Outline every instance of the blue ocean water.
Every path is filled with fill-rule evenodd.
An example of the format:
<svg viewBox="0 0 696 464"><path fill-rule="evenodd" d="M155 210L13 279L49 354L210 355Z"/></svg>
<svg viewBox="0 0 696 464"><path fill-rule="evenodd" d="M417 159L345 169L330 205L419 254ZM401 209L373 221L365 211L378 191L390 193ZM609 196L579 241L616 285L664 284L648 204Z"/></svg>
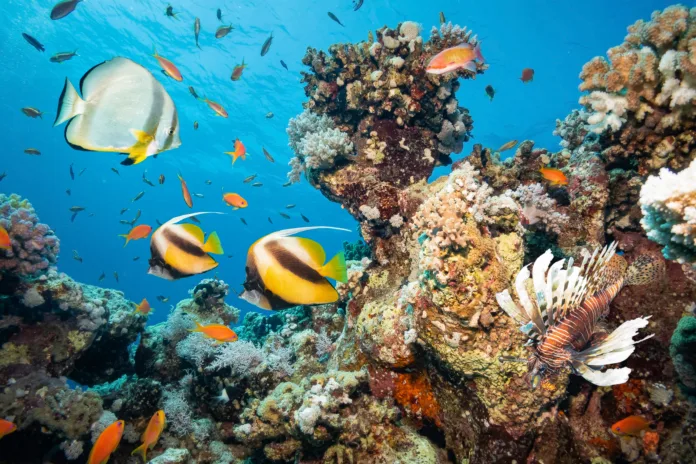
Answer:
<svg viewBox="0 0 696 464"><path fill-rule="evenodd" d="M165 17L166 2L155 0L85 0L66 18L52 22L48 16L54 2L45 0L4 0L0 5L0 54L3 58L0 100L4 133L0 170L8 175L0 184L2 193L18 193L31 201L43 222L51 226L62 241L58 269L85 283L114 287L136 302L146 297L155 309L151 322L164 320L170 307L155 300L158 294L179 302L198 281L198 276L172 282L148 275L149 240L132 241L125 249L119 236L131 228L118 220L132 219L139 208L143 211L139 223L151 224L192 211L224 211L227 215L201 217L204 232L218 231L225 251L218 268L206 276L216 275L241 291L247 248L260 237L278 229L307 225L298 214L308 216L312 224L351 228L354 233L318 232L307 234L322 243L330 256L340 249L343 241L357 239L356 222L336 204L331 203L305 181L283 189L290 157L285 130L288 120L300 112L305 98L300 80L301 60L308 46L326 50L332 43L364 41L368 31L407 20L419 22L426 37L442 10L451 22L472 28L482 40L482 51L491 68L477 79L464 82L458 94L459 104L468 108L474 119L474 138L455 159L468 154L474 142L496 148L511 139L534 139L537 145L557 150L558 140L552 136L555 121L577 106L578 75L583 63L623 40L626 25L670 4L666 1L642 0L559 2L498 0L486 2L458 1L369 0L355 13L350 1L241 1L183 0L171 2L178 19ZM119 155L75 151L63 140L64 127L51 127L66 76L76 85L88 69L115 56L125 56L150 69L174 99L180 117L182 146L133 167L121 166ZM152 54L153 46L181 69L184 80L178 83L162 75ZM188 93L188 85L227 108L229 119L222 119ZM233 211L220 200L222 191L240 193L249 203L248 209ZM245 143L250 157L233 165L224 151L231 151L236 136ZM192 192L203 194L204 198L195 197L193 210L186 208L176 176L180 171ZM79 56L59 65L48 60L54 53L78 49ZM19 110L28 105L47 112L42 119L29 119ZM45 44L46 52L38 52L21 37L24 31ZM232 83L230 73L243 59L248 65L241 80ZM235 29L224 39L214 39L215 29L222 24L232 24ZM534 82L524 85L519 80L522 68L534 68ZM200 50L194 45L193 18L201 18ZM274 39L269 53L261 58L260 47L272 32ZM245 311L257 309L232 296L227 301ZM88 208L71 223L69 208L76 205ZM241 181L254 173L263 187L254 187ZM491 103L483 90L490 83L498 92ZM35 157L22 153L28 147L38 148L43 155ZM276 158L272 165L262 154L263 146ZM341 27L326 15L331 10L346 27ZM72 250L77 250L84 262L72 260ZM68 174L71 162L77 175L73 181ZM223 23L215 17L217 7L223 11ZM167 178L163 186L156 183L160 173ZM144 171L155 187L142 182ZM136 202L130 201L142 190L146 194ZM298 205L293 211L284 209L289 202ZM291 214L290 221L279 216L279 212ZM281 59L288 64L289 72L280 65ZM98 283L102 271L107 279ZM193 121L201 126L194 132ZM120 217L121 208L130 208Z"/></svg>

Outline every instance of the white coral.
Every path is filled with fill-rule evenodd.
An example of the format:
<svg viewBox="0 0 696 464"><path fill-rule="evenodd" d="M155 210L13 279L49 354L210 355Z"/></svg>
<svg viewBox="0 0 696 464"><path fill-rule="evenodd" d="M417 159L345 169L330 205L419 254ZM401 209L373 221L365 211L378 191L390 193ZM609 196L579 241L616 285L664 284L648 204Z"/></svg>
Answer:
<svg viewBox="0 0 696 464"><path fill-rule="evenodd" d="M376 220L380 219L380 212L378 208L377 207L373 207L366 205L361 205L359 208L360 212L364 215L367 220Z"/></svg>
<svg viewBox="0 0 696 464"><path fill-rule="evenodd" d="M625 117L628 105L628 100L624 97L600 91L593 91L580 101L585 105L590 106L593 111L587 119L588 124L587 129L595 133L600 134L609 129L613 132L618 131L626 120Z"/></svg>

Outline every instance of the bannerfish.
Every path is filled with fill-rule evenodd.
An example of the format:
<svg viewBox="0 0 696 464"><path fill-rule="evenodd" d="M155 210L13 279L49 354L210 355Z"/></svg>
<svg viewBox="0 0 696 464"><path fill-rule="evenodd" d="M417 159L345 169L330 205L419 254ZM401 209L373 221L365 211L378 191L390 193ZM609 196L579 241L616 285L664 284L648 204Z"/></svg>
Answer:
<svg viewBox="0 0 696 464"><path fill-rule="evenodd" d="M253 181L257 176L257 174L253 174L247 177L243 180L243 183L249 183Z"/></svg>
<svg viewBox="0 0 696 464"><path fill-rule="evenodd" d="M194 98L199 99L199 97L196 92L194 88L191 86L188 87L189 91Z"/></svg>
<svg viewBox="0 0 696 464"><path fill-rule="evenodd" d="M427 73L439 75L462 69L474 73L477 71L476 60L483 64L485 60L481 53L480 46L478 43L474 46L468 43L462 43L460 45L443 50L433 57L429 62L426 68Z"/></svg>
<svg viewBox="0 0 696 464"><path fill-rule="evenodd" d="M274 158L271 155L263 146L262 149L263 153L267 160L273 163L275 162Z"/></svg>
<svg viewBox="0 0 696 464"><path fill-rule="evenodd" d="M59 101L57 117L54 126L70 121L65 132L65 139L71 146L91 151L127 153L129 157L120 163L126 165L138 164L149 157L180 146L178 115L173 101L162 85L145 68L126 58L117 57L98 65L86 73L81 80L82 99L67 78Z"/></svg>
<svg viewBox="0 0 696 464"><path fill-rule="evenodd" d="M178 173L178 177L181 183L182 195L186 204L189 208L192 208L193 202L192 203L192 198L186 183L182 176Z"/></svg>
<svg viewBox="0 0 696 464"><path fill-rule="evenodd" d="M518 144L518 140L511 140L502 145L497 151L499 152L503 152L513 148Z"/></svg>
<svg viewBox="0 0 696 464"><path fill-rule="evenodd" d="M24 107L20 110L27 116L33 118L37 118L37 117L41 118L44 113L37 109L32 107Z"/></svg>
<svg viewBox="0 0 696 464"><path fill-rule="evenodd" d="M289 69L286 63L282 60L280 60L281 65L287 70L289 70Z"/></svg>
<svg viewBox="0 0 696 464"><path fill-rule="evenodd" d="M37 39L30 35L25 33L22 33L23 38L31 45L36 49L41 52L45 51L45 48Z"/></svg>
<svg viewBox="0 0 696 464"><path fill-rule="evenodd" d="M611 386L627 382L631 369L627 367L601 370L605 366L624 362L633 352L636 344L654 336L650 335L640 340L633 340L640 329L648 325L650 316L638 318L624 322L609 335L599 337L598 324L608 313L610 304L625 286L644 285L665 278L665 262L661 255L649 252L638 256L629 267L625 257L615 253L617 242L597 249L591 254L585 251L581 266L573 266L573 258L559 260L552 264L553 255L550 249L535 260L531 273L527 265L516 276L515 287L519 303L513 300L508 290L498 293L496 299L499 305L518 325L528 338L527 345L533 346L532 353L527 362L528 369L527 382L535 389L545 374L569 367L578 375L596 386ZM531 297L527 288L534 288Z"/></svg>
<svg viewBox="0 0 696 464"><path fill-rule="evenodd" d="M74 11L78 3L79 3L83 0L63 0L54 5L51 11L50 16L51 20L58 20L63 18L67 16Z"/></svg>
<svg viewBox="0 0 696 464"><path fill-rule="evenodd" d="M262 48L260 54L261 56L265 56L268 52L271 46L273 38L273 34L271 33L270 35L265 41L262 46Z"/></svg>
<svg viewBox="0 0 696 464"><path fill-rule="evenodd" d="M232 209L236 210L242 208L246 208L248 205L247 201L238 194L234 193L224 193L223 196L223 201L234 208Z"/></svg>
<svg viewBox="0 0 696 464"><path fill-rule="evenodd" d="M196 45L200 50L201 48L199 42L200 24L200 20L197 16L194 21L194 29L195 41Z"/></svg>
<svg viewBox="0 0 696 464"><path fill-rule="evenodd" d="M118 420L107 427L99 436L93 446L88 459L87 464L102 464L108 461L109 457L117 448L121 440L125 425L124 420Z"/></svg>
<svg viewBox="0 0 696 464"><path fill-rule="evenodd" d="M266 119L272 119L274 117L274 113L273 112L269 112L265 115Z"/></svg>
<svg viewBox="0 0 696 464"><path fill-rule="evenodd" d="M153 449L159 439L166 424L165 414L163 410L157 410L151 418L141 438L143 444L132 451L131 455L137 455L141 457L144 463L147 462L146 454L148 450Z"/></svg>
<svg viewBox="0 0 696 464"><path fill-rule="evenodd" d="M13 423L9 421L2 419L0 419L0 439L7 435L16 431L17 430L17 426Z"/></svg>
<svg viewBox="0 0 696 464"><path fill-rule="evenodd" d="M246 279L243 285L245 290L240 297L262 309L278 310L300 305L309 305L336 302L340 296L327 277L342 282L347 282L347 275L344 252L340 252L327 263L325 253L321 245L310 239L293 236L299 233L316 229L350 230L332 227L317 226L283 230L272 233L258 240L249 248L246 265Z"/></svg>
<svg viewBox="0 0 696 464"><path fill-rule="evenodd" d="M527 83L533 81L535 71L531 68L525 68L522 70L522 74L520 78L519 78L523 83Z"/></svg>
<svg viewBox="0 0 696 464"><path fill-rule="evenodd" d="M244 70L247 66L244 61L244 59L243 59L241 64L235 66L231 75L231 80L234 81L238 81L242 76Z"/></svg>
<svg viewBox="0 0 696 464"><path fill-rule="evenodd" d="M246 159L246 149L243 143L239 139L235 139L234 146L234 151L228 152L223 152L231 156L233 166L237 159L241 157L242 161Z"/></svg>
<svg viewBox="0 0 696 464"><path fill-rule="evenodd" d="M79 56L77 54L77 50L76 50L72 52L59 52L53 55L50 59L51 62L57 63L61 63L65 61L67 61L71 59L75 56Z"/></svg>
<svg viewBox="0 0 696 464"><path fill-rule="evenodd" d="M490 101L494 101L493 100L495 94L495 90L492 85L487 85L485 88L485 92L488 97L489 97Z"/></svg>
<svg viewBox="0 0 696 464"><path fill-rule="evenodd" d="M0 249L8 250L11 249L11 240L7 231L4 227L0 226Z"/></svg>
<svg viewBox="0 0 696 464"><path fill-rule="evenodd" d="M301 218L306 222L308 223L310 222L308 218L302 214L300 214Z"/></svg>
<svg viewBox="0 0 696 464"><path fill-rule="evenodd" d="M345 27L340 21L336 15L331 12L328 12L328 16L334 21L343 27Z"/></svg>
<svg viewBox="0 0 696 464"><path fill-rule="evenodd" d="M139 225L130 230L127 234L122 234L118 237L124 237L126 240L124 244L124 248L128 244L130 240L136 240L143 239L147 238L152 230L152 227L148 225Z"/></svg>
<svg viewBox="0 0 696 464"><path fill-rule="evenodd" d="M551 185L558 186L568 185L568 180L564 173L561 170L553 168L546 168L544 167L539 170L543 178L549 181Z"/></svg>
<svg viewBox="0 0 696 464"><path fill-rule="evenodd" d="M229 117L227 112L222 105L219 104L206 98L205 98L201 100L204 101L216 114L217 115L225 118Z"/></svg>
<svg viewBox="0 0 696 464"><path fill-rule="evenodd" d="M231 24L227 26L222 26L218 27L215 33L215 37L218 39L224 38L227 35L233 30L234 30L234 28Z"/></svg>
<svg viewBox="0 0 696 464"><path fill-rule="evenodd" d="M25 155L26 154L36 156L40 156L41 154L41 153L38 149L34 148L28 148L24 150Z"/></svg>
<svg viewBox="0 0 696 464"><path fill-rule="evenodd" d="M169 59L165 58L158 54L156 48L154 48L152 56L157 60L161 68L163 73L176 81L181 82L183 78L180 72L176 66Z"/></svg>
<svg viewBox="0 0 696 464"><path fill-rule="evenodd" d="M641 416L633 415L621 420L612 425L611 429L614 434L622 436L638 436L640 432L649 428L650 422Z"/></svg>
<svg viewBox="0 0 696 464"><path fill-rule="evenodd" d="M224 254L220 241L216 232L212 232L205 241L204 233L197 225L188 223L177 224L181 221L200 214L224 214L216 212L199 212L176 217L168 221L160 227L152 234L150 243L151 257L149 261L150 266L147 273L169 280L173 280L204 273L216 268L219 264L207 253Z"/></svg>
<svg viewBox="0 0 696 464"><path fill-rule="evenodd" d="M165 15L171 18L178 19L177 15L180 13L174 13L173 6L170 4L166 7L165 11Z"/></svg>
<svg viewBox="0 0 696 464"><path fill-rule="evenodd" d="M236 333L226 325L218 324L211 324L204 326L195 320L196 329L190 329L189 332L198 333L202 333L207 338L215 340L218 343L236 342L238 338Z"/></svg>
<svg viewBox="0 0 696 464"><path fill-rule="evenodd" d="M135 304L135 308L134 312L137 313L147 316L152 310L152 309L149 303L146 298L142 298L144 299L138 304L134 303L132 304Z"/></svg>

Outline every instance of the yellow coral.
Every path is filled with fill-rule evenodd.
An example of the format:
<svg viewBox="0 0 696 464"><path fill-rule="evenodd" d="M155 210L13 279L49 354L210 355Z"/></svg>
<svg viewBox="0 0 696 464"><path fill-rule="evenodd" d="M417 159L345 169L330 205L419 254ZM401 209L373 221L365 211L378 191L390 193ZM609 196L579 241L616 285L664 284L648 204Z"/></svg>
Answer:
<svg viewBox="0 0 696 464"><path fill-rule="evenodd" d="M74 352L78 352L84 349L87 345L93 335L89 332L85 332L74 330L69 332L67 336L71 346Z"/></svg>
<svg viewBox="0 0 696 464"><path fill-rule="evenodd" d="M16 364L29 364L30 362L28 358L28 347L25 345L16 345L12 343L5 343L0 351L0 367Z"/></svg>

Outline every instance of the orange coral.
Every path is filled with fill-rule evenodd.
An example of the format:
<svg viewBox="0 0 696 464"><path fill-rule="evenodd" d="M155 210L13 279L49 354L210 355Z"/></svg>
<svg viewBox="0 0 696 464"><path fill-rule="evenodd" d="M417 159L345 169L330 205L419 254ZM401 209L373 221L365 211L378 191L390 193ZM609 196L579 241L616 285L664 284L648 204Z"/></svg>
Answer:
<svg viewBox="0 0 696 464"><path fill-rule="evenodd" d="M643 439L643 450L646 455L656 454L658 449L659 441L659 435L657 432L649 431L644 434Z"/></svg>
<svg viewBox="0 0 696 464"><path fill-rule="evenodd" d="M394 389L393 396L397 403L404 408L407 412L417 416L427 418L433 421L437 426L441 426L440 416L441 412L440 407L434 395L432 388L428 379L424 372L411 374L407 373L397 373L394 380Z"/></svg>
<svg viewBox="0 0 696 464"><path fill-rule="evenodd" d="M636 379L630 379L629 381L623 384L613 386L612 391L615 399L618 405L618 410L628 413L633 413L635 409L639 404L639 399L642 394L643 381Z"/></svg>
<svg viewBox="0 0 696 464"><path fill-rule="evenodd" d="M599 437L595 437L587 441L587 444L599 449L604 454L610 456L618 455L619 447L615 439L606 439Z"/></svg>

